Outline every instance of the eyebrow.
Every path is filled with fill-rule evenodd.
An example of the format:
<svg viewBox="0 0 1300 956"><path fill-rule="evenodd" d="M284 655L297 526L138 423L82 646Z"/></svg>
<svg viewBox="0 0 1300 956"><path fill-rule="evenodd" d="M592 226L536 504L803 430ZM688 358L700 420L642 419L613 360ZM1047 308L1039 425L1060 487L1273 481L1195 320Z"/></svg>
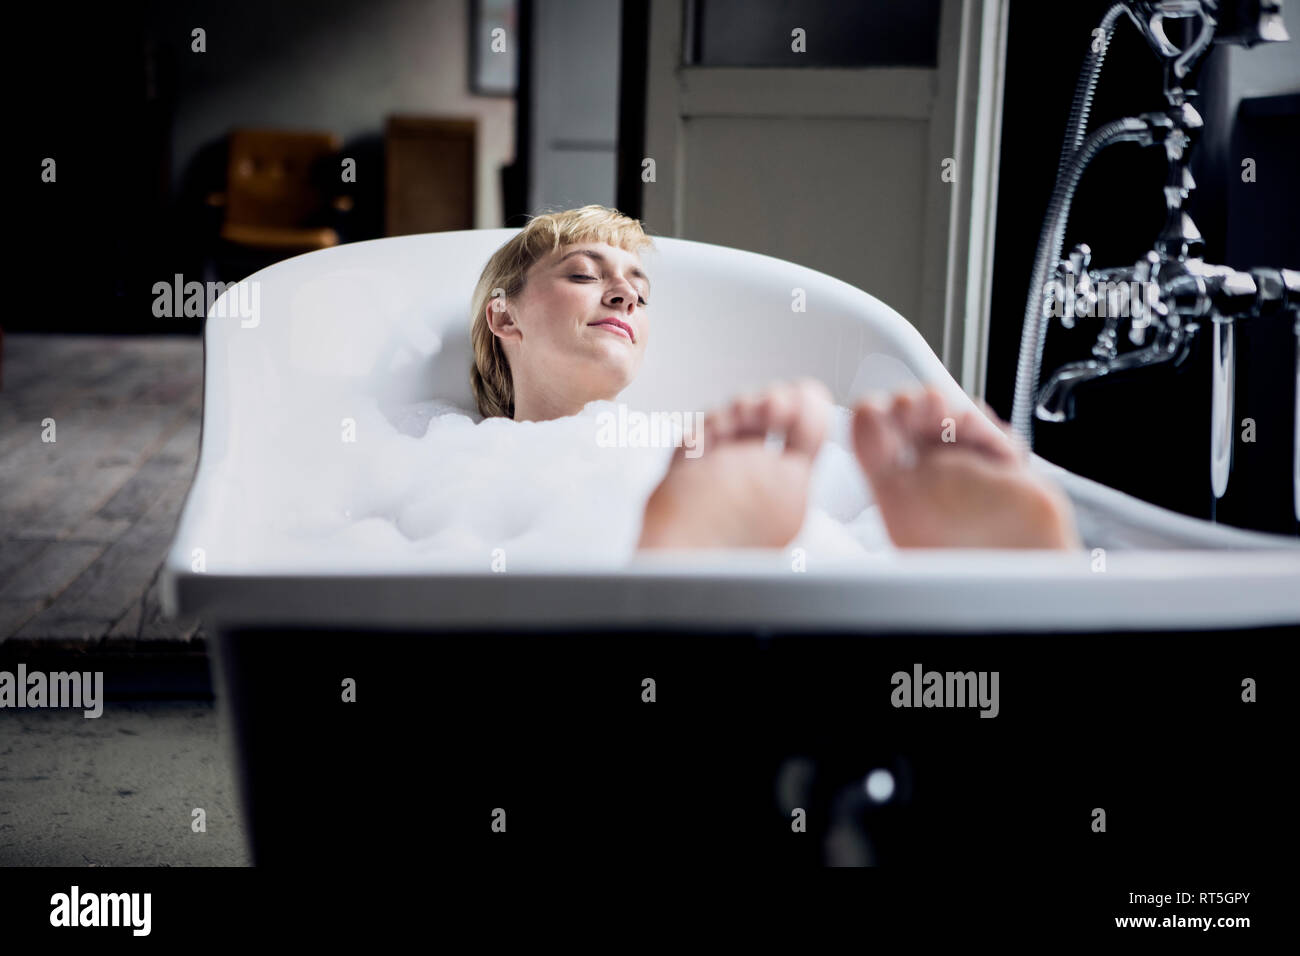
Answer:
<svg viewBox="0 0 1300 956"><path fill-rule="evenodd" d="M607 257L598 251L590 249L581 249L572 251L561 257L556 264L561 263L574 256L583 255L590 257L602 263L607 263ZM635 267L629 271L632 275L641 279L646 283L647 291L650 288L651 284L645 273L640 269Z"/></svg>

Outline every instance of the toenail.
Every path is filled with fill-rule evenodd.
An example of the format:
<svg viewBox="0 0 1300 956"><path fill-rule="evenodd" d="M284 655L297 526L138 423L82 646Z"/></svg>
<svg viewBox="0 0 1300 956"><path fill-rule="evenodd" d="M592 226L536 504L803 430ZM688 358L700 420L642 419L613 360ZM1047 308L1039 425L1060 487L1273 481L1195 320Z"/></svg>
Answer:
<svg viewBox="0 0 1300 956"><path fill-rule="evenodd" d="M877 415L885 414L887 407L881 394L877 392L869 392L858 400L855 406L855 410L860 411L869 411Z"/></svg>

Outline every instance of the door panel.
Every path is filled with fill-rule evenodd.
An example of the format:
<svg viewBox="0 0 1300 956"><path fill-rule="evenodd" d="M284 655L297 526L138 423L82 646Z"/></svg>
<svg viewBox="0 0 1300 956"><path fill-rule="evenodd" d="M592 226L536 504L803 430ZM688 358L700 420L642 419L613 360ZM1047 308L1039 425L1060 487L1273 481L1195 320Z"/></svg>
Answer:
<svg viewBox="0 0 1300 956"><path fill-rule="evenodd" d="M681 229L686 238L743 248L811 266L870 292L907 317L919 311L919 264L922 254L925 190L916 170L927 162L928 123L903 120L707 116L688 119L683 125L684 175Z"/></svg>
<svg viewBox="0 0 1300 956"><path fill-rule="evenodd" d="M693 66L688 61L700 15L694 0L650 0L646 85L645 155L619 173L641 176L642 218L651 233L732 246L775 256L827 273L873 294L905 316L971 393L981 393L987 322L987 270L992 237L1001 82L1006 0L940 0L936 66L788 67ZM781 29L781 40L751 36L754 24L736 22L737 38L763 53L757 62L781 63L780 48L791 45L782 15L789 9L790 28L805 28L808 48L830 39L837 12L827 6L815 28L801 27L799 9L770 0L759 8L731 6L732 16L749 9L764 31ZM843 13L845 29L861 30L898 12L893 0L864 0Z"/></svg>

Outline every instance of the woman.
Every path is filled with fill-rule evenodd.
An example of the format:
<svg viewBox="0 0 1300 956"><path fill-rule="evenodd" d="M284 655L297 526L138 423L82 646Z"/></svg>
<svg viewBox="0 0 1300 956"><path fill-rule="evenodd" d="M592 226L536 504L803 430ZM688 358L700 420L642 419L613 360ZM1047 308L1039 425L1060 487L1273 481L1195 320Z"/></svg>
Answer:
<svg viewBox="0 0 1300 956"><path fill-rule="evenodd" d="M473 390L482 416L541 422L578 414L589 402L613 399L635 379L650 339L650 283L641 266L639 250L653 245L638 222L606 207L592 205L536 217L488 260L475 291L472 304ZM889 407L863 400L853 409L853 446L892 540L900 547L978 547L1079 548L1069 501L1059 489L1032 473L1020 446L979 413L950 411L939 391L929 388L914 394L898 394ZM689 457L681 449L645 506L639 547L782 547L795 537L804 519L814 459L825 437L832 396L820 382L805 380L742 397L706 417L701 454ZM771 432L785 435L784 451L774 455L764 440ZM942 422L949 417L956 423L945 442Z"/></svg>

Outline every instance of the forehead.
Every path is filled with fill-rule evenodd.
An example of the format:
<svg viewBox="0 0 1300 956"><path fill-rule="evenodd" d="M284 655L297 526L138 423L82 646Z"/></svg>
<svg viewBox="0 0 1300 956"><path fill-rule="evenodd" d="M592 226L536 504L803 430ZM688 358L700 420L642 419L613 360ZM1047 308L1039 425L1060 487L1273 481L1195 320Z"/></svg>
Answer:
<svg viewBox="0 0 1300 956"><path fill-rule="evenodd" d="M648 278L640 266L639 254L598 242L585 242L561 247L562 248L551 256L556 264L584 256L606 265L624 262L630 265L628 273L650 284Z"/></svg>

